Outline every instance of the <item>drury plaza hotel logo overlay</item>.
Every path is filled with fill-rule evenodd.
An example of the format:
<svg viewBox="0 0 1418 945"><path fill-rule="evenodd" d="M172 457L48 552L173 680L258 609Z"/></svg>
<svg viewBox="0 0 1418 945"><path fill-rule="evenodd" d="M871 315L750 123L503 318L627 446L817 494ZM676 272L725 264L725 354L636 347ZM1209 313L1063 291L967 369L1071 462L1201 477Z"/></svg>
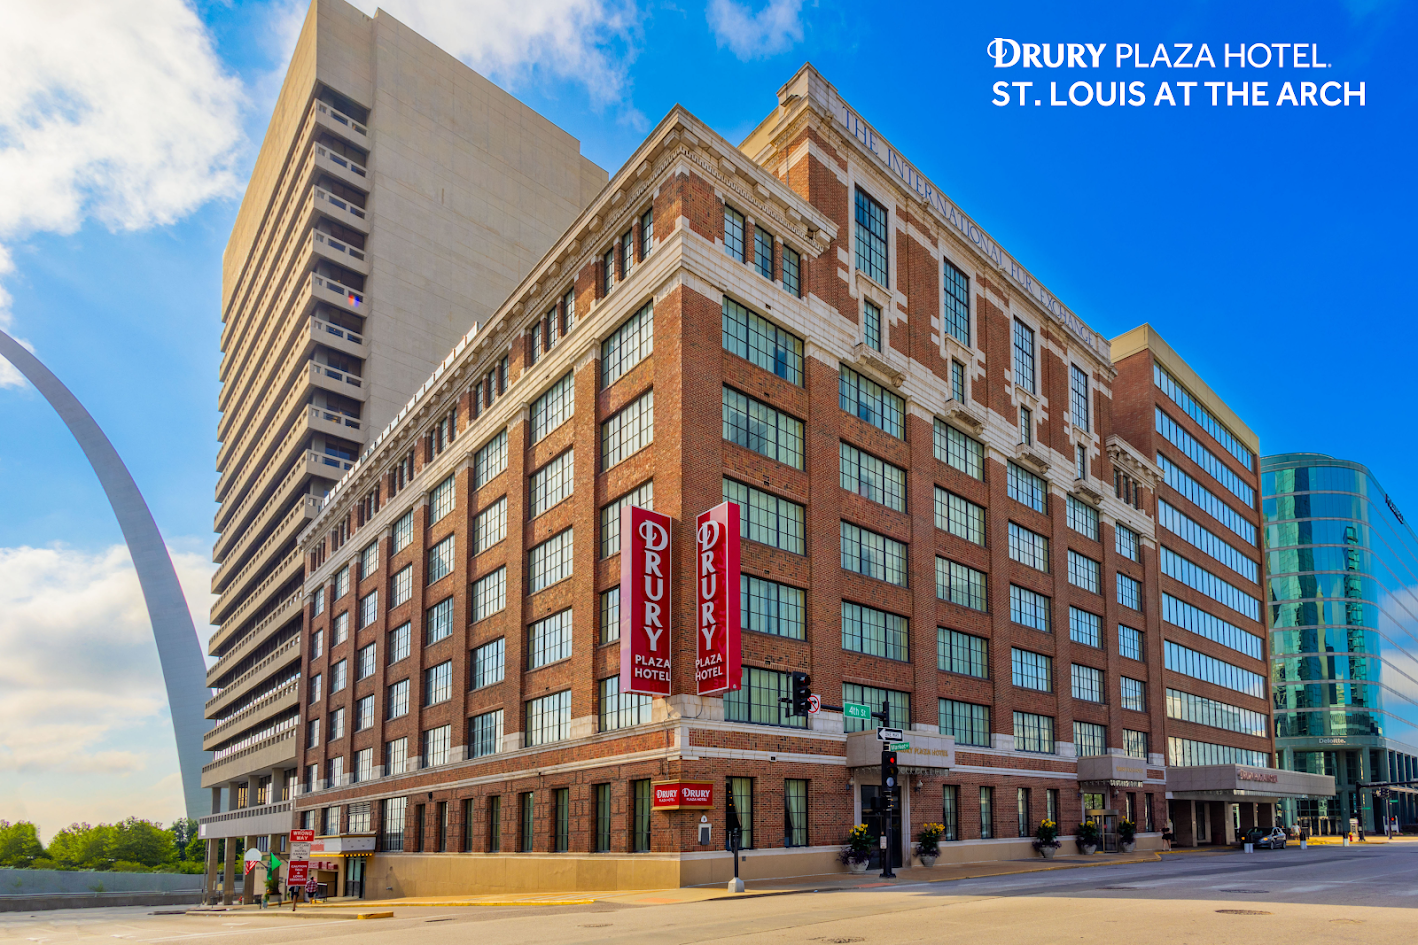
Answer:
<svg viewBox="0 0 1418 945"><path fill-rule="evenodd" d="M1298 107L1364 107L1366 82L1332 77L1332 64L1325 61L1318 43L1223 43L1216 47L1208 43L1157 43L1150 56L1144 43L1038 43L997 36L986 45L993 69L1010 70L1012 77L992 81L992 104L1001 107ZM1108 79L1074 78L1079 71L1107 70ZM1068 74L1062 79L1054 77L1061 71Z"/></svg>

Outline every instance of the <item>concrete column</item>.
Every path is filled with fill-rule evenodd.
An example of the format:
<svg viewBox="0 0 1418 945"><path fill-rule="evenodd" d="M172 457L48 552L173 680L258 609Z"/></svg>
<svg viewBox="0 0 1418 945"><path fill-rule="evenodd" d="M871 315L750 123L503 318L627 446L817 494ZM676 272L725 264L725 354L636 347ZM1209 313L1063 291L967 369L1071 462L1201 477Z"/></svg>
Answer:
<svg viewBox="0 0 1418 945"><path fill-rule="evenodd" d="M235 838L229 837L223 840L224 852L222 903L226 905L232 904L234 897L233 893L235 880L235 852L236 842Z"/></svg>
<svg viewBox="0 0 1418 945"><path fill-rule="evenodd" d="M217 845L218 841L210 839L204 842L204 876L202 902L204 905L211 904L215 891L218 869Z"/></svg>
<svg viewBox="0 0 1418 945"><path fill-rule="evenodd" d="M1207 806L1209 809L1211 842L1216 845L1229 845L1234 843L1234 833L1229 803L1219 802L1208 802Z"/></svg>
<svg viewBox="0 0 1418 945"><path fill-rule="evenodd" d="M1257 826L1257 809L1259 805L1252 803L1243 803L1239 805L1240 809L1240 828L1243 834L1250 829Z"/></svg>
<svg viewBox="0 0 1418 945"><path fill-rule="evenodd" d="M1265 827L1271 827L1275 825L1275 815L1276 805L1271 803L1261 803L1257 807L1258 826Z"/></svg>
<svg viewBox="0 0 1418 945"><path fill-rule="evenodd" d="M1194 802L1187 800L1174 800L1169 803L1169 813L1173 823L1173 828L1175 836L1174 847L1197 847L1195 823Z"/></svg>

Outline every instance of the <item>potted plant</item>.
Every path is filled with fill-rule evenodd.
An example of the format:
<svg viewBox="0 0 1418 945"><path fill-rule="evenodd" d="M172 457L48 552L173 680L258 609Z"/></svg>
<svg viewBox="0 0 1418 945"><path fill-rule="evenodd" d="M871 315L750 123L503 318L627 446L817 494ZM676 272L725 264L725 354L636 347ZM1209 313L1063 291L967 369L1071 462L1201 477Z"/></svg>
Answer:
<svg viewBox="0 0 1418 945"><path fill-rule="evenodd" d="M1101 831L1098 825L1090 821L1085 821L1079 825L1075 835L1076 842L1081 853L1088 855L1094 854L1097 850L1101 840Z"/></svg>
<svg viewBox="0 0 1418 945"><path fill-rule="evenodd" d="M939 843L944 831L943 825L936 823L925 823L917 836L918 845L917 853L922 865L928 868L933 867L939 854Z"/></svg>
<svg viewBox="0 0 1418 945"><path fill-rule="evenodd" d="M1119 823L1118 828L1119 841L1123 853L1132 853L1135 849L1136 824L1132 820L1124 819Z"/></svg>
<svg viewBox="0 0 1418 945"><path fill-rule="evenodd" d="M1036 830L1033 847L1044 859L1052 859L1061 845L1061 841L1058 840L1058 826L1056 822L1046 818L1040 824Z"/></svg>
<svg viewBox="0 0 1418 945"><path fill-rule="evenodd" d="M871 854L871 837L865 824L860 824L853 827L849 833L846 844L838 857L839 861L847 866L852 873L864 873L868 866Z"/></svg>

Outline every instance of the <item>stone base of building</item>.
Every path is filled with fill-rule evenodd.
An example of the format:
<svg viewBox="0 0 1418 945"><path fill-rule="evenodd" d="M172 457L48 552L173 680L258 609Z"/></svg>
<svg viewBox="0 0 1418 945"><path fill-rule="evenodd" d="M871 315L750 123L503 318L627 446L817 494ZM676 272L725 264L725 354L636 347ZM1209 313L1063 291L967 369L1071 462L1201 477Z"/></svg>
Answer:
<svg viewBox="0 0 1418 945"><path fill-rule="evenodd" d="M419 853L377 853L366 872L366 899L657 889L724 884L733 877L733 859L727 852L706 853L586 854L513 853L509 854ZM740 855L740 876L747 881L784 880L848 872L837 860L840 846L743 851ZM937 866L1039 859L1029 838L943 843ZM1137 852L1156 852L1164 847L1159 834L1144 834L1137 837ZM1071 837L1063 839L1062 855L1078 852ZM921 865L914 856L910 866Z"/></svg>

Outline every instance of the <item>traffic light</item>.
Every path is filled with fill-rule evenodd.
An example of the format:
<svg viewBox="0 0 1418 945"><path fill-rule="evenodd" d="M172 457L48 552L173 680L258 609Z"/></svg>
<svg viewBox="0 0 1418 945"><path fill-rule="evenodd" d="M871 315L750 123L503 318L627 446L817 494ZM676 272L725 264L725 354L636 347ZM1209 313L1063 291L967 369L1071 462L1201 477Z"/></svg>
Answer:
<svg viewBox="0 0 1418 945"><path fill-rule="evenodd" d="M809 706L811 694L810 677L807 673L796 671L791 676L792 693L791 698L793 715L803 717L809 716Z"/></svg>
<svg viewBox="0 0 1418 945"><path fill-rule="evenodd" d="M893 794L898 784L899 774L897 759L897 751L887 749L882 751L881 759L883 792L889 795Z"/></svg>

